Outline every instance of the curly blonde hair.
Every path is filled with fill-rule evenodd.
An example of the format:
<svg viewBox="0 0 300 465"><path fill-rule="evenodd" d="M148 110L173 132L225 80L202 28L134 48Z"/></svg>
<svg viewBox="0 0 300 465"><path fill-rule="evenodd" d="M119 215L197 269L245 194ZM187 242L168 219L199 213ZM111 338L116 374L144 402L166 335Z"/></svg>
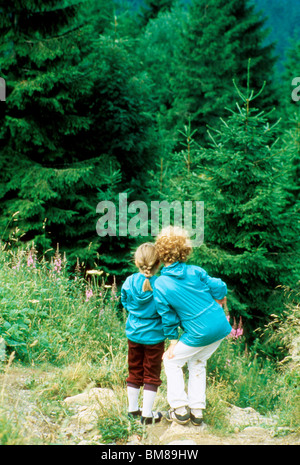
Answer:
<svg viewBox="0 0 300 465"><path fill-rule="evenodd" d="M188 233L183 229L178 227L170 226L163 229L157 237L155 245L157 255L159 260L165 264L169 264L178 261L185 262L192 250L191 242Z"/></svg>
<svg viewBox="0 0 300 465"><path fill-rule="evenodd" d="M139 269L140 273L144 275L146 279L143 285L143 292L148 290L152 291L152 287L148 278L152 276L157 272L159 265L159 259L158 259L154 243L148 242L140 245L137 249L134 255L135 263Z"/></svg>

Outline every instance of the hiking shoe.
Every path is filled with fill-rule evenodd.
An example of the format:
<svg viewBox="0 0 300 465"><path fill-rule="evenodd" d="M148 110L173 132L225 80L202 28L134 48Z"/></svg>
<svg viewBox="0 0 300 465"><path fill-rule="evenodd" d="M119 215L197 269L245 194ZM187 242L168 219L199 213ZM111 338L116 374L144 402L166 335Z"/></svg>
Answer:
<svg viewBox="0 0 300 465"><path fill-rule="evenodd" d="M141 423L147 425L154 424L152 423L157 423L161 421L162 416L161 412L153 412L152 411L153 415L152 417L145 417L141 416Z"/></svg>
<svg viewBox="0 0 300 465"><path fill-rule="evenodd" d="M167 420L168 421L174 421L180 424L187 424L190 419L190 411L189 407L187 407L185 408L186 412L184 414L180 414L176 413L176 409L170 409L167 413L165 417Z"/></svg>
<svg viewBox="0 0 300 465"><path fill-rule="evenodd" d="M128 412L128 418L131 419L135 419L141 416L142 412L141 410L137 410L137 411Z"/></svg>
<svg viewBox="0 0 300 465"><path fill-rule="evenodd" d="M192 412L190 416L192 424L196 426L200 426L203 422L203 418L202 416L198 417L194 415L193 414Z"/></svg>

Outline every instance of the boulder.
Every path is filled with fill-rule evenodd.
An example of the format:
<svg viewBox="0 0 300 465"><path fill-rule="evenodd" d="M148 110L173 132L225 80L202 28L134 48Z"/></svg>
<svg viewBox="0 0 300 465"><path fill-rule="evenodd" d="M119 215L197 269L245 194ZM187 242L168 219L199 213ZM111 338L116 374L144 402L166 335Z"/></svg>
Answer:
<svg viewBox="0 0 300 465"><path fill-rule="evenodd" d="M95 404L102 404L104 405L111 402L115 398L115 394L111 389L105 388L91 388L89 390L74 396L69 397L65 398L65 402L69 405L87 405L92 403Z"/></svg>

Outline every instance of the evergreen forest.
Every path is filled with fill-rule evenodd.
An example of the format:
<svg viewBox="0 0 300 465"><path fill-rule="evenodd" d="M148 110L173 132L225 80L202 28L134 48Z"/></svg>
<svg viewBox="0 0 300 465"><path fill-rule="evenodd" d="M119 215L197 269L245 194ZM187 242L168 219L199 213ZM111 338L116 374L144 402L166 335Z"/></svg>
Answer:
<svg viewBox="0 0 300 465"><path fill-rule="evenodd" d="M138 199L150 208L151 202L204 201L204 243L193 250L190 262L202 267L212 276L222 278L228 285L228 309L232 323L243 322L244 350L249 348L272 361L281 361L287 356L290 342L273 336L288 314L299 320L300 264L300 3L296 0L23 0L0 0L0 85L6 86L0 102L0 240L3 272L0 284L0 333L9 351L15 351L19 359L29 363L51 351L47 331L32 333L37 313L22 300L22 313L9 298L14 289L38 302L45 286L31 288L31 295L20 286L40 266L48 270L51 280L62 267L69 278L64 282L66 300L70 281L85 280L84 292L101 277L106 276L101 286L111 286L116 295L126 277L134 271L133 252L140 243L155 240L151 235L151 219L147 222L146 234L98 235L96 226L101 214L96 205L104 201L119 206L119 193L126 193L128 205ZM12 277L19 269L22 262L27 276ZM120 301L112 308L119 319L122 312ZM48 320L46 302L38 318ZM58 360L56 351L48 360ZM64 340L69 329L59 335ZM53 287L60 293L58 282ZM120 219L117 213L117 232Z"/></svg>

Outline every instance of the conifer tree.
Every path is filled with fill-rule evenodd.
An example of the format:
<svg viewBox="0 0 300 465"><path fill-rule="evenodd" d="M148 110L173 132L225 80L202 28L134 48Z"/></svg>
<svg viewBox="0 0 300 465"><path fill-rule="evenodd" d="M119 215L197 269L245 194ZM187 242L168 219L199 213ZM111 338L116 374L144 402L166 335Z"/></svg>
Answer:
<svg viewBox="0 0 300 465"><path fill-rule="evenodd" d="M183 152L173 155L172 162L164 179L163 195L170 200L193 200L204 201L204 244L199 248L195 248L192 260L215 276L221 277L228 284L229 294L228 298L230 313L236 317L243 316L251 340L255 337L254 329L265 324L272 313L278 314L283 311L282 292L277 286L297 286L300 277L299 256L299 212L291 207L286 189L289 173L289 166L286 162L286 154L282 149L277 138L278 123L270 124L268 114L255 108L253 103L258 101L259 96L248 89L245 94L238 92L244 106L237 105L236 111L231 111L227 118L222 118L219 129L209 129L210 146L206 148L193 148L192 139L193 132L188 129L188 145Z"/></svg>
<svg viewBox="0 0 300 465"><path fill-rule="evenodd" d="M286 59L284 65L284 69L281 78L282 87L281 85L280 95L281 111L284 117L284 122L287 122L291 116L295 113L300 113L300 40L292 40L286 54Z"/></svg>
<svg viewBox="0 0 300 465"><path fill-rule="evenodd" d="M284 72L282 77L281 98L281 112L283 117L284 129L282 140L282 149L286 154L286 162L290 161L290 175L288 179L287 189L290 194L290 202L296 210L300 208L300 187L299 183L300 175L300 40L292 42L290 47L287 53Z"/></svg>
<svg viewBox="0 0 300 465"><path fill-rule="evenodd" d="M144 26L151 20L156 18L160 12L170 11L171 7L174 2L174 0L145 0L144 4L145 5L141 7L140 12L141 22Z"/></svg>
<svg viewBox="0 0 300 465"><path fill-rule="evenodd" d="M276 138L276 124L271 126L265 113L255 109L252 103L255 97L249 93L243 97L245 106L223 121L220 130L210 133L214 146L203 151L202 168L207 178L201 187L201 195L205 203L205 234L207 239L203 248L199 250L199 259L225 276L231 290L231 304L234 312L245 317L252 329L263 324L274 311L281 312L284 308L280 301L282 294L275 287L282 285L295 287L300 279L299 256L299 215L290 204L286 189L289 175L289 163L286 163L286 154L281 149Z"/></svg>
<svg viewBox="0 0 300 465"><path fill-rule="evenodd" d="M219 117L223 116L232 99L232 78L236 79L240 87L245 89L247 80L247 64L249 57L252 61L252 77L253 89L259 91L260 83L265 80L268 84L266 92L261 96L258 102L260 107L269 110L277 101L276 93L272 86L274 58L272 45L264 46L263 42L267 33L264 29L264 21L259 14L255 13L253 5L249 6L246 0L217 0L211 3L204 0L192 0L182 46L178 59L179 64L177 78L174 82L173 92L175 97L173 108L175 123L186 124L189 115L200 139L206 135L206 124L214 125Z"/></svg>
<svg viewBox="0 0 300 465"><path fill-rule="evenodd" d="M160 12L156 18L148 23L141 33L137 44L136 51L137 56L143 64L143 68L152 83L152 91L154 107L154 111L157 116L158 123L162 140L163 152L172 150L172 146L177 138L177 126L172 118L171 111L174 101L173 83L177 80L178 74L178 54L177 50L182 49L182 31L186 23L187 13L181 6L176 5L169 11Z"/></svg>
<svg viewBox="0 0 300 465"><path fill-rule="evenodd" d="M132 182L138 187L143 183L142 168L147 165L147 160L155 151L151 116L143 106L143 100L148 100L147 90L135 73L127 52L122 43L109 35L95 36L95 29L104 28L108 20L89 21L89 14L95 9L95 2L82 2L68 0L43 3L38 0L1 2L0 33L0 72L7 85L7 100L1 103L0 154L0 179L1 239L10 240L16 225L23 241L34 240L38 248L45 250L60 244L60 249L69 251L67 257L92 262L98 252L108 267L110 254L112 266L122 271L125 244L109 238L101 240L96 233L98 193L111 195L111 187L115 174L123 170L118 189L125 191ZM114 252L119 259L113 257Z"/></svg>
<svg viewBox="0 0 300 465"><path fill-rule="evenodd" d="M289 194L289 200L291 207L294 207L295 211L300 210L300 185L299 181L300 177L300 112L296 111L293 116L288 119L287 124L287 128L283 134L282 139L282 149L286 156L286 164L289 165L289 175L287 181L286 189Z"/></svg>

